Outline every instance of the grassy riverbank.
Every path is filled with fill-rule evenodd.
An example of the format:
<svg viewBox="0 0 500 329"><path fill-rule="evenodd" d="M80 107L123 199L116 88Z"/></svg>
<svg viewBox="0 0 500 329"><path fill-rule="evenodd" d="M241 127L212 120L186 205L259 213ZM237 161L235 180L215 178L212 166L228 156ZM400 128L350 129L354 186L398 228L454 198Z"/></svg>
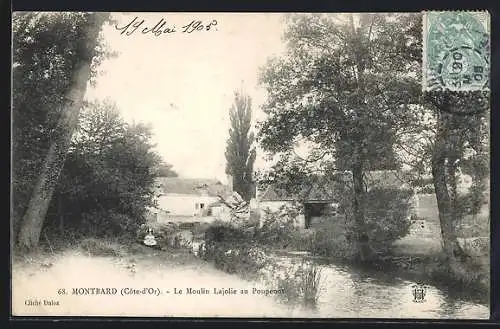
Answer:
<svg viewBox="0 0 500 329"><path fill-rule="evenodd" d="M126 316L227 317L303 317L308 315L300 310L279 304L273 297L260 293L253 293L255 288L262 292L264 288L256 282L247 281L215 269L211 264L200 259L187 250L183 249L155 250L139 244L125 244L94 239L85 239L70 247L62 249L42 248L36 252L28 254L15 253L13 257L12 280L12 309L14 315L37 316ZM117 295L76 295L72 292L74 288L117 288ZM121 295L120 291L125 288L129 291L141 291L145 288L152 288L161 290L160 295L134 294ZM239 294L227 295L216 294L213 289L228 289L233 288ZM207 294L189 293L189 289L201 291L206 288ZM52 306L43 305L45 300L53 302ZM38 306L32 301L42 301L42 305ZM65 289L65 294L60 294L61 289ZM249 291L242 295L240 291Z"/></svg>
<svg viewBox="0 0 500 329"><path fill-rule="evenodd" d="M447 291L468 291L472 294L483 296L482 303L489 303L490 270L488 253L475 254L460 262L449 263L443 255L439 237L424 239L408 236L384 247L380 242L377 247L383 246L370 259L360 260L358 247L355 241L348 233L352 230L345 222L332 220L320 230L304 233L285 223L275 222L258 229L247 230L222 223L215 224L212 228L214 231L211 238L206 241L210 247L204 258L213 262L217 268L230 273L235 273L243 277L253 277L274 262L266 259L270 256L276 255L276 251L289 252L303 251L331 263L346 264L353 267L370 268L376 271L388 271L412 281L438 285ZM317 272L312 266L305 275L302 269L287 270L278 268L275 272L286 273L285 279L297 279L293 285L305 295L304 291L314 291L314 278ZM275 274L270 283L279 285L282 279Z"/></svg>
<svg viewBox="0 0 500 329"><path fill-rule="evenodd" d="M375 269L396 272L400 275L410 277L421 282L429 282L443 286L450 290L461 291L466 290L476 295L489 296L490 291L489 268L485 263L489 260L470 259L466 262L456 262L450 265L445 256L440 254L431 256L389 256L382 260L380 260L368 265ZM489 301L489 297L485 299Z"/></svg>

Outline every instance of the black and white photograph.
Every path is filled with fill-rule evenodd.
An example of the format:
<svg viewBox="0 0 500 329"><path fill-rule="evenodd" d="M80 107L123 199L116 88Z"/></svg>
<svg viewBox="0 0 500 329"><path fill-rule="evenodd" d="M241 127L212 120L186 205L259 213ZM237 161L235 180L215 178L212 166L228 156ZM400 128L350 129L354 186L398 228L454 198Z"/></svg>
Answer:
<svg viewBox="0 0 500 329"><path fill-rule="evenodd" d="M11 163L11 314L15 316L52 316L361 319L490 319L490 14L479 10L374 13L67 12L19 11L12 13Z"/></svg>

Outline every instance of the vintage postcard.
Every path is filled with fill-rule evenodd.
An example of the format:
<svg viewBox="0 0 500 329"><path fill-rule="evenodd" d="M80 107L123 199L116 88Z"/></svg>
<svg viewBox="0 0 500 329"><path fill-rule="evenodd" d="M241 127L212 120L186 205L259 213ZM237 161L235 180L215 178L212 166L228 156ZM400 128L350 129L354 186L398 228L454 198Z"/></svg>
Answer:
<svg viewBox="0 0 500 329"><path fill-rule="evenodd" d="M271 318L363 318L488 319L490 315L490 17L487 11L422 12L418 13L168 13L13 12L12 49L11 311L13 316L232 317Z"/></svg>

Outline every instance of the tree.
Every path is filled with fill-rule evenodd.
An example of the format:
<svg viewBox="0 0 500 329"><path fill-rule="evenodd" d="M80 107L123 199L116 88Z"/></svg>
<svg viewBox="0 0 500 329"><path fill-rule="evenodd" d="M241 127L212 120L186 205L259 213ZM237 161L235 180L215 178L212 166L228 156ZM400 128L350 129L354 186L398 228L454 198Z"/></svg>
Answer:
<svg viewBox="0 0 500 329"><path fill-rule="evenodd" d="M48 127L40 127L45 140L40 151L46 153L42 160L37 158L35 167L40 174L35 179L25 214L19 227L18 243L23 249L31 250L37 245L49 205L69 148L71 137L76 128L79 113L88 82L95 73L96 66L106 54L104 47L100 47L99 33L104 23L109 20L109 14L97 13L21 13L13 17L13 75L14 79L13 86L14 101L13 108L15 129L20 128L13 136L18 137L23 133L22 129L26 127L23 123L26 108L36 112L40 111L40 115L49 114L56 124ZM16 146L27 146L21 142L14 146L14 158L20 155ZM23 172L17 171L13 174L18 177Z"/></svg>
<svg viewBox="0 0 500 329"><path fill-rule="evenodd" d="M51 205L52 213L57 215L48 218L47 227L53 228L58 227L62 230L70 230L80 235L95 236L112 236L134 234L139 226L145 219L146 207L153 206L154 200L153 187L157 168L162 160L153 150L151 127L143 124L128 124L123 120L114 104L103 102L95 102L86 105L80 115L80 125L72 140L71 146Z"/></svg>
<svg viewBox="0 0 500 329"><path fill-rule="evenodd" d="M172 168L174 167L170 164L166 163L162 163L159 165L158 172L158 176L161 177L178 177L178 173L174 170Z"/></svg>
<svg viewBox="0 0 500 329"><path fill-rule="evenodd" d="M472 176L477 188L477 198L481 200L488 165L483 162L487 156L488 125L486 121L489 107L489 93L478 92L460 93L445 91L439 92L430 92L426 94L426 100L436 109L437 126L431 161L432 174L438 207L444 250L451 264L457 259L466 257L457 240L457 228L463 214L461 208L462 200L459 196L457 183L459 178L458 171L466 157L467 151L472 150L476 156L471 156L469 161L477 164Z"/></svg>
<svg viewBox="0 0 500 329"><path fill-rule="evenodd" d="M228 137L225 155L226 159L226 174L231 175L233 180L233 189L241 195L244 200L249 201L253 195L253 168L256 157L255 147L253 146L254 140L254 135L251 131L252 121L251 98L242 91L238 91L234 93L234 103L229 111L231 126Z"/></svg>
<svg viewBox="0 0 500 329"><path fill-rule="evenodd" d="M396 168L393 144L398 140L398 134L408 128L417 117L419 108L413 105L420 103L420 86L418 82L420 49L420 16L412 14L343 14L339 15L292 15L288 17L288 25L284 36L287 46L287 54L281 58L272 58L262 70L261 81L269 94L264 109L268 117L260 126L259 140L263 149L274 154L290 154L298 142L306 141L316 146L302 163L317 162L308 172L318 171L328 174L338 170L347 170L352 174L353 190L353 214L359 241L367 239L364 216L365 198L364 174L365 170ZM365 259L369 252L361 248L360 259ZM391 160L384 163L381 159Z"/></svg>

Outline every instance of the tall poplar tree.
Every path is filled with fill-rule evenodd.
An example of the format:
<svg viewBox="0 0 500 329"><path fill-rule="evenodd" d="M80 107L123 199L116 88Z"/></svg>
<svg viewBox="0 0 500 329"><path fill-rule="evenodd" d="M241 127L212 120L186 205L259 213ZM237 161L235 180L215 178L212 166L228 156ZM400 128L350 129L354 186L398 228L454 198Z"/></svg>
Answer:
<svg viewBox="0 0 500 329"><path fill-rule="evenodd" d="M234 93L234 103L229 111L231 125L225 153L226 161L226 174L231 175L232 179L233 190L239 193L245 201L249 201L253 196L253 169L256 156L256 151L253 144L255 139L254 134L251 130L252 126L252 119L251 98L241 90Z"/></svg>

